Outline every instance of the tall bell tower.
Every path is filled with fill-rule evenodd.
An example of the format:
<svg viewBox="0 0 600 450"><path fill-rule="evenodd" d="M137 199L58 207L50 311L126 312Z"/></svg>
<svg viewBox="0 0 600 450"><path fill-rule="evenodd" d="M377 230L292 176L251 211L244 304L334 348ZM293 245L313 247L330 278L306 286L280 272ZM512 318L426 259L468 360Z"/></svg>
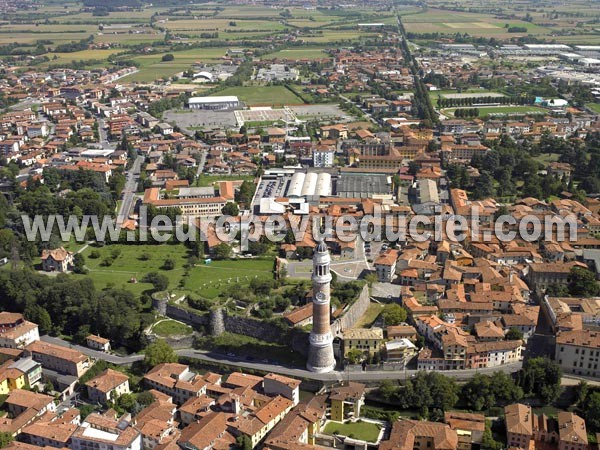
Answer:
<svg viewBox="0 0 600 450"><path fill-rule="evenodd" d="M329 372L335 368L336 364L333 351L333 336L331 332L330 321L330 284L332 277L330 271L330 264L331 260L329 252L325 244L322 240L318 245L313 256L313 271L312 275L313 291L313 327L309 337L310 346L307 367L309 371L320 373Z"/></svg>

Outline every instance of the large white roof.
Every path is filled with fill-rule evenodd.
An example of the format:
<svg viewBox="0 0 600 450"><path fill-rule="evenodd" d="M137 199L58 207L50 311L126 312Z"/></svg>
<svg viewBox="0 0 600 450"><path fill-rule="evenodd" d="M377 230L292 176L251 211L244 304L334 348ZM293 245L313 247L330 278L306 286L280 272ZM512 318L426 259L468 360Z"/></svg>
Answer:
<svg viewBox="0 0 600 450"><path fill-rule="evenodd" d="M213 96L211 97L193 97L189 98L188 102L189 104L196 103L210 103L233 102L238 102L239 100L237 96Z"/></svg>

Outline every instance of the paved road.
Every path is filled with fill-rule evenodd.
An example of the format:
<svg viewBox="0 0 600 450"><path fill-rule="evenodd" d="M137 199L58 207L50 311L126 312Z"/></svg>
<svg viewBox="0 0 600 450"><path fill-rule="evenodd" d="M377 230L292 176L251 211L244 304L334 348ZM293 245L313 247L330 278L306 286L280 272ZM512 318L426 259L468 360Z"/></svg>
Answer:
<svg viewBox="0 0 600 450"><path fill-rule="evenodd" d="M86 355L96 359L101 359L116 365L128 365L133 363L133 362L142 360L145 356L141 355L130 355L124 357L90 349L79 345L75 345L59 338L46 335L40 337L40 340L46 342L65 347L77 350Z"/></svg>
<svg viewBox="0 0 600 450"><path fill-rule="evenodd" d="M390 379L400 379L409 378L417 373L417 370L395 371L371 371L367 372L357 371L348 371L319 374L313 373L304 369L288 367L277 364L264 363L256 361L248 361L243 358L199 350L189 349L182 349L176 351L179 356L204 361L228 365L267 372L273 372L288 376L325 382L332 382L345 380L369 382ZM90 349L86 347L71 344L59 338L45 335L41 337L42 341L74 349L96 359L102 359L108 362L119 365L128 365L143 359L143 355L118 356ZM490 374L500 370L508 373L518 371L521 367L521 362L496 368L472 370L444 371L444 374L459 380L466 380L470 378L476 373Z"/></svg>
<svg viewBox="0 0 600 450"><path fill-rule="evenodd" d="M133 207L134 197L137 187L141 166L144 160L144 156L137 156L137 157L132 166L126 173L126 183L122 191L123 199L117 217L117 223L122 224L124 220L126 220L130 213Z"/></svg>
<svg viewBox="0 0 600 450"><path fill-rule="evenodd" d="M345 101L350 103L352 104L360 110L368 120L375 124L380 125L380 123L375 119L373 117L369 111L364 108L360 104L356 104L353 100L343 95L338 93L338 96Z"/></svg>
<svg viewBox="0 0 600 450"><path fill-rule="evenodd" d="M201 159L198 165L196 176L198 179L202 173L203 172L206 161L207 155L207 150L203 150L201 154Z"/></svg>

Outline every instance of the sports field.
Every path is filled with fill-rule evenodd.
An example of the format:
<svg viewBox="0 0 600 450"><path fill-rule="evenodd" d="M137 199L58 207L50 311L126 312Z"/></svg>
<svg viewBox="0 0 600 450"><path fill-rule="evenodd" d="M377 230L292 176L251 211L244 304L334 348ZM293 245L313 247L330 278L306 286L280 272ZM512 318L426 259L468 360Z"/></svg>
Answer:
<svg viewBox="0 0 600 450"><path fill-rule="evenodd" d="M520 115L528 114L532 114L547 113L547 109L531 106L500 106L496 107L476 107L479 111L479 117L484 117L490 115L501 115L522 114ZM454 108L444 109L441 111L443 114L453 116L455 111L458 109L469 109L474 107L467 108Z"/></svg>

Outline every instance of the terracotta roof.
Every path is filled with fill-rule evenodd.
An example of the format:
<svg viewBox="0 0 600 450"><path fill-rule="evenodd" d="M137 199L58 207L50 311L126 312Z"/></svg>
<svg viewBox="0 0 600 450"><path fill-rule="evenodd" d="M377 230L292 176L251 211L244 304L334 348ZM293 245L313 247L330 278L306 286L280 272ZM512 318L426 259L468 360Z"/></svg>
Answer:
<svg viewBox="0 0 600 450"><path fill-rule="evenodd" d="M106 394L129 380L129 377L123 373L114 370L109 368L87 382L86 386L90 387Z"/></svg>

